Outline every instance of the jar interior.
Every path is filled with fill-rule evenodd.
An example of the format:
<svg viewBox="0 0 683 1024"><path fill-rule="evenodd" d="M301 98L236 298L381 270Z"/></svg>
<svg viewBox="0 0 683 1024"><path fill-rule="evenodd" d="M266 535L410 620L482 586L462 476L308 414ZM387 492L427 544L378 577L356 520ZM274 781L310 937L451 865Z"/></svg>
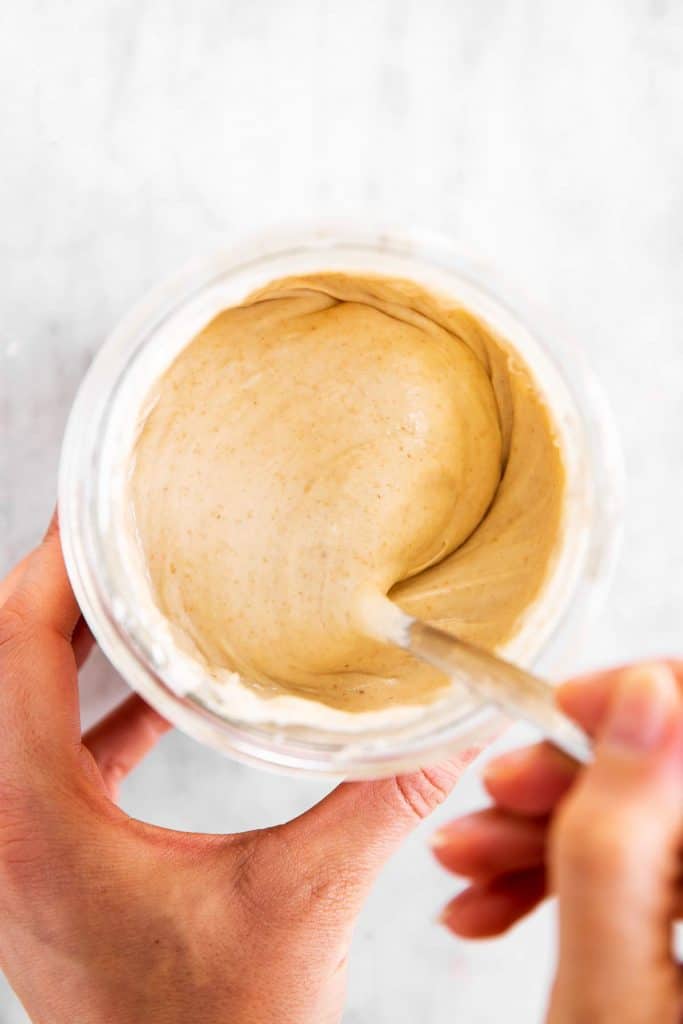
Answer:
<svg viewBox="0 0 683 1024"><path fill-rule="evenodd" d="M552 413L566 471L566 499L561 541L542 593L527 612L504 655L528 667L544 657L544 667L560 659L577 627L576 603L579 595L596 597L618 537L606 529L606 520L614 517L616 486L601 493L596 484L596 457L616 467L616 450L599 397L586 405L567 378L568 358L559 367L541 342L514 313L468 278L448 244L383 236L358 237L318 231L278 247L266 240L241 253L218 257L165 286L138 307L111 336L93 364L76 401L65 439L60 477L60 505L67 566L83 611L107 655L136 690L174 723L197 738L241 758L281 768L362 778L404 769L489 738L501 724L500 714L460 686L447 687L431 704L401 707L401 714L365 713L368 719L321 729L313 714L292 722L273 709L265 715L236 719L225 694L196 662L178 655L151 593L150 583L130 521L127 484L129 460L150 388L182 348L219 312L275 278L307 272L338 270L408 278L456 300L510 342L527 364Z"/></svg>

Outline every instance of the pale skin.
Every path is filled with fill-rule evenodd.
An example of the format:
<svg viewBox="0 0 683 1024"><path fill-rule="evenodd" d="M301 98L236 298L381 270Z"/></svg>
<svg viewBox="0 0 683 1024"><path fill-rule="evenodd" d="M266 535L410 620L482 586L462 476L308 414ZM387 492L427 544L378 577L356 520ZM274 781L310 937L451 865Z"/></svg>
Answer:
<svg viewBox="0 0 683 1024"><path fill-rule="evenodd" d="M170 832L127 817L114 803L118 784L165 731L168 725L135 696L85 736L80 733L77 672L91 642L68 584L54 523L44 541L0 586L0 964L36 1024L139 1024L167 1024L196 1019L252 1024L332 1024L342 1017L348 947L357 915L377 873L402 840L449 792L467 760L382 782L342 785L312 810L285 825L231 837ZM564 687L561 702L574 717L600 736L597 765L580 775L571 763L545 745L508 755L489 766L486 780L495 807L445 827L437 835L436 854L445 867L472 878L472 886L445 909L444 924L464 936L479 937L501 933L544 897L546 867L560 898L561 956L549 1016L549 1024L666 1024L680 1021L682 983L669 949L670 924L680 902L681 784L683 777L683 712L677 683L683 676L680 662L623 673L604 673Z"/></svg>
<svg viewBox="0 0 683 1024"><path fill-rule="evenodd" d="M586 771L546 744L504 755L489 764L484 778L493 806L448 824L434 836L434 853L445 868L470 879L470 885L445 908L442 919L446 927L462 937L485 938L503 933L553 891L559 898L560 958L546 1021L550 1024L679 1024L683 1018L683 977L671 949L672 923L683 914L683 662L672 661L600 673L564 685L559 694L565 710L597 737L596 764Z"/></svg>
<svg viewBox="0 0 683 1024"><path fill-rule="evenodd" d="M346 960L355 920L379 870L409 832L447 796L468 758L433 769L384 781L341 785L310 811L286 825L239 835L209 835L172 832L130 818L114 803L117 785L164 732L168 725L135 696L85 736L80 733L77 670L90 644L64 568L55 523L42 544L0 586L0 964L35 1024L184 1024L194 1020L250 1024L331 1024L341 1018L346 983Z"/></svg>

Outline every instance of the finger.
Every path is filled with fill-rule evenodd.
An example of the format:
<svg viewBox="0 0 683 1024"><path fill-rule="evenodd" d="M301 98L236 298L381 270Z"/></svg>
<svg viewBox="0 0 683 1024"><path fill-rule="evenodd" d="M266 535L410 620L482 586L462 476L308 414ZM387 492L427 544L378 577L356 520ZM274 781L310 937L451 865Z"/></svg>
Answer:
<svg viewBox="0 0 683 1024"><path fill-rule="evenodd" d="M90 654L95 642L94 638L85 620L81 617L78 621L73 633L72 642L77 665L81 668ZM16 565L0 583L0 609L17 587L25 572L33 553L29 553ZM51 523L48 532L53 528Z"/></svg>
<svg viewBox="0 0 683 1024"><path fill-rule="evenodd" d="M544 743L507 753L491 761L484 769L484 783L490 795L499 806L514 813L533 815L548 815L567 793L578 775L578 765L550 744ZM568 682L558 688L558 703L590 733L594 735L604 720L616 684L624 668L620 667L583 676ZM667 663L683 686L683 662L672 659Z"/></svg>
<svg viewBox="0 0 683 1024"><path fill-rule="evenodd" d="M498 806L513 813L535 816L547 816L571 787L579 773L579 766L569 757L547 742L509 752L493 760L485 767L483 775L485 787Z"/></svg>
<svg viewBox="0 0 683 1024"><path fill-rule="evenodd" d="M584 728L589 734L594 735L598 732L606 717L614 690L620 678L628 667L623 665L614 668L584 675L568 681L558 688L557 699L560 706ZM664 662L674 675L679 685L683 688L683 661L676 659L669 659Z"/></svg>
<svg viewBox="0 0 683 1024"><path fill-rule="evenodd" d="M23 624L28 627L55 631L70 641L73 632L80 617L80 612L68 578L60 544L57 518L55 513L43 541L25 560L24 567L12 591L5 600L2 610L16 620L17 625Z"/></svg>
<svg viewBox="0 0 683 1024"><path fill-rule="evenodd" d="M137 695L132 695L84 735L83 742L93 756L110 794L115 796L119 784L136 766L170 728L169 723Z"/></svg>
<svg viewBox="0 0 683 1024"><path fill-rule="evenodd" d="M438 861L448 870L460 875L479 880L487 880L499 875L524 870L542 865L544 861L548 827L546 820L515 817L495 808L490 808L463 817L441 828L431 839L432 849Z"/></svg>
<svg viewBox="0 0 683 1024"><path fill-rule="evenodd" d="M3 772L15 772L21 776L29 772L44 772L48 760L54 765L69 746L74 754L80 747L80 730L76 666L70 640L80 614L64 567L56 524L54 519L45 541L27 558L23 574L0 610L0 755Z"/></svg>
<svg viewBox="0 0 683 1024"><path fill-rule="evenodd" d="M597 747L595 765L586 770L558 814L551 841L551 862L560 905L560 965L553 1000L555 1019L618 1020L635 1019L630 1012L634 1006L650 1007L648 1019L667 1019L668 999L678 998L677 970L670 955L670 924L674 908L681 832L681 783L683 779L683 715L676 677L668 666L658 665L638 667L622 673Z"/></svg>
<svg viewBox="0 0 683 1024"><path fill-rule="evenodd" d="M542 743L507 753L490 761L484 769L483 777L486 788L493 799L499 806L511 812L529 815L548 815L571 787L577 776L580 767L573 760L549 743ZM560 687L557 694L558 703L587 730L593 733L603 717L619 670L610 670L583 676Z"/></svg>
<svg viewBox="0 0 683 1024"><path fill-rule="evenodd" d="M15 589L24 572L30 556L26 555L18 564L14 566L0 583L0 609Z"/></svg>
<svg viewBox="0 0 683 1024"><path fill-rule="evenodd" d="M74 631L72 639L72 645L76 662L79 669L85 664L95 644L95 639L87 624L82 617L78 623Z"/></svg>
<svg viewBox="0 0 683 1024"><path fill-rule="evenodd" d="M502 876L493 880L476 884L463 891L449 903L440 916L440 923L458 936L470 939L489 938L503 933L520 919L529 913L544 899L546 892L545 872L541 867L526 871Z"/></svg>
<svg viewBox="0 0 683 1024"><path fill-rule="evenodd" d="M388 779L359 783L343 783L312 809L284 827L284 834L304 850L307 869L314 876L322 874L329 878L337 878L350 899L355 896L355 907L359 905L382 866L401 843L448 795L466 767L479 754L479 748L472 748L449 762L410 774Z"/></svg>

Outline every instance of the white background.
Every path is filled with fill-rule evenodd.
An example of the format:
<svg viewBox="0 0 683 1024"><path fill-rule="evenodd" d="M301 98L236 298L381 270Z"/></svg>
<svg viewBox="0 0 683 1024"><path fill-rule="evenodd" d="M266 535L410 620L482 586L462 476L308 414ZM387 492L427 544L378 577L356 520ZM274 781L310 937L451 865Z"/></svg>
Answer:
<svg viewBox="0 0 683 1024"><path fill-rule="evenodd" d="M144 290L192 258L249 232L302 216L358 214L444 231L495 268L497 275L549 308L564 333L586 349L610 396L627 457L626 541L609 605L587 648L576 652L577 665L680 650L679 626L683 604L682 478L683 434L683 5L669 0L262 0L13 0L1 8L0 42L0 569L33 545L51 512L61 431L78 382L104 336ZM433 920L455 887L424 850L431 823L410 841L384 874L358 927L346 1024L442 1024L541 1020L553 952L553 921L547 912L535 916L503 941L475 946L453 941ZM323 786L266 775L228 762L173 733L124 787L125 808L163 824L209 830L234 830L282 820L313 802ZM125 690L100 661L83 678L83 701L88 719ZM482 798L473 772L439 816L441 820ZM25 1019L7 989L0 989L0 1023L14 1024Z"/></svg>

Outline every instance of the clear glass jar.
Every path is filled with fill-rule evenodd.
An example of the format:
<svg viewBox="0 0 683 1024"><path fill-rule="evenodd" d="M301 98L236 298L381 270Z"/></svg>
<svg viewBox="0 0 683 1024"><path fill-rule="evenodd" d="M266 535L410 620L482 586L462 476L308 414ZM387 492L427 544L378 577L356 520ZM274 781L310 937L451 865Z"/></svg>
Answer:
<svg viewBox="0 0 683 1024"><path fill-rule="evenodd" d="M188 665L170 651L157 621L144 612L139 576L131 562L131 539L121 527L120 509L127 470L126 460L148 389L183 346L219 311L242 300L249 292L275 278L298 273L329 270L362 271L410 278L453 297L508 339L528 363L553 412L567 468L568 487L562 548L546 587L505 653L548 674L568 672L580 632L592 621L603 600L618 546L621 514L621 462L618 442L601 392L576 346L567 344L529 315L527 303L516 303L516 312L494 293L489 272L483 285L463 254L445 239L331 224L272 233L191 267L144 299L110 335L88 371L74 403L63 443L59 491L61 533L68 572L84 615L106 655L132 687L171 722L190 735L234 757L276 769L361 779L403 771L479 745L498 731L503 716L494 708L446 692L438 701L361 729L236 719Z"/></svg>

